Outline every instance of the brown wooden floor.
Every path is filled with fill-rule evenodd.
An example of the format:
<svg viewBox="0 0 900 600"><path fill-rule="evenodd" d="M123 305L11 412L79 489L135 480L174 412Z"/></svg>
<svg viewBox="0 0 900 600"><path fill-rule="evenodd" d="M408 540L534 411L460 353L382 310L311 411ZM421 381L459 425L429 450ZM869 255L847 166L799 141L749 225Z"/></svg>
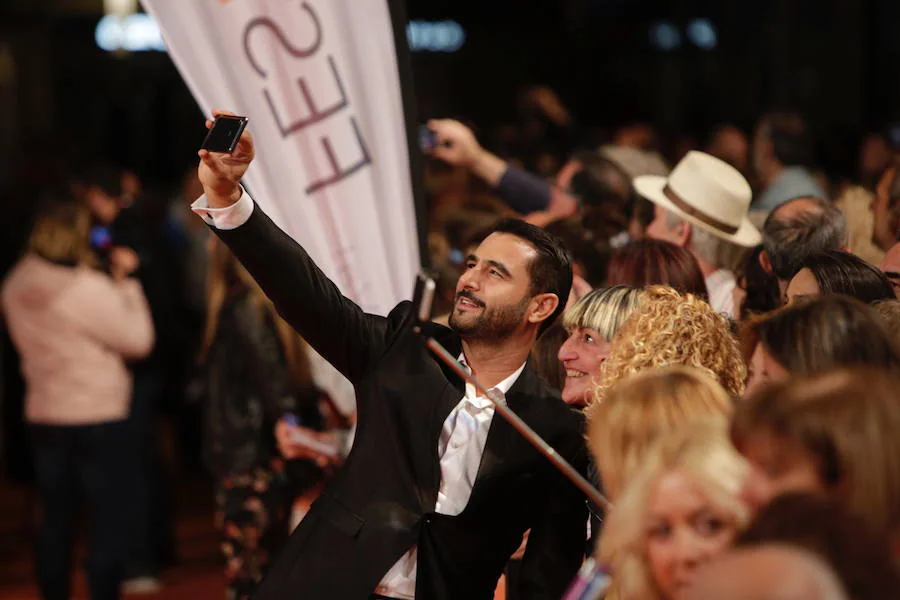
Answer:
<svg viewBox="0 0 900 600"><path fill-rule="evenodd" d="M218 537L212 523L212 493L207 481L200 479L185 479L176 486L175 514L178 564L162 573L165 588L158 594L129 596L135 599L160 600L220 600L224 598L224 580L219 563ZM33 523L36 503L30 489L0 481L0 600L35 600L39 598L34 576L34 532ZM74 599L89 600L83 575L80 571L75 574ZM78 543L75 565L82 565L83 543Z"/></svg>

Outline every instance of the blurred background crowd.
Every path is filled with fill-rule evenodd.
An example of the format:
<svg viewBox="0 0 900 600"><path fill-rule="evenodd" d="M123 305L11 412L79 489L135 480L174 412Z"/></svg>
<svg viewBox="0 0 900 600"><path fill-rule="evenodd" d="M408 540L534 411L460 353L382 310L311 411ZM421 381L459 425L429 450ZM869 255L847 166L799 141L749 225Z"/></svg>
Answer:
<svg viewBox="0 0 900 600"><path fill-rule="evenodd" d="M497 220L518 215L562 238L574 257L576 282L566 316L541 337L532 359L567 402L587 412L596 479L622 512L592 518L598 557L617 568L616 598L679 598L697 566L723 554L705 597L738 598L738 588L806 575L805 583L825 591L832 578L849 598L889 598L900 586L900 469L898 380L900 365L900 230L900 87L892 75L900 49L900 4L886 0L753 0L568 0L452 2L409 1L411 19L454 20L466 30L465 44L451 52L412 53L419 118L435 134L437 146L423 150L428 211L426 259L439 276L435 320L446 318L467 256ZM86 0L0 2L0 256L3 276L2 409L3 559L34 547L27 574L0 571L0 588L54 599L71 597L72 547L89 538L82 594L111 599L119 593L166 594L184 557L184 515L215 528L215 569L225 575L201 593L242 598L253 589L284 537L335 470L352 439L354 398L277 315L253 281L187 207L202 191L196 176L196 150L203 137L203 118L164 52L104 52L93 38L103 3ZM668 181L696 213L655 200L641 182ZM723 179L731 182L731 197L698 203L685 196ZM721 228L729 205L747 225ZM297 431L319 445L291 443Z"/></svg>

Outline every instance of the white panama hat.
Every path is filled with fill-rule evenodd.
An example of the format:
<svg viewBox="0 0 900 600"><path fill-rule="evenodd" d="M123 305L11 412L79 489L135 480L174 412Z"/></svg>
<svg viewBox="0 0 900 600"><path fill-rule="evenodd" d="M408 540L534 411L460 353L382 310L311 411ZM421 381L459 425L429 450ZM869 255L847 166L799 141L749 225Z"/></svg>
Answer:
<svg viewBox="0 0 900 600"><path fill-rule="evenodd" d="M752 196L751 187L741 173L730 165L710 155L696 151L690 151L674 168L668 177L650 175L638 176L633 180L634 188L643 197L723 240L745 247L752 247L761 243L763 237L747 216Z"/></svg>

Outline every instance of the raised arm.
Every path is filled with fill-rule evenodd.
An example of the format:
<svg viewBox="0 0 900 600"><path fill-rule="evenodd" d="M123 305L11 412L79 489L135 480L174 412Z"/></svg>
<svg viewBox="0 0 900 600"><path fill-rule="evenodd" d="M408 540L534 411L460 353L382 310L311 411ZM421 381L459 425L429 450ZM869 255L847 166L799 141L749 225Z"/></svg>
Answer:
<svg viewBox="0 0 900 600"><path fill-rule="evenodd" d="M288 323L303 336L310 345L352 382L356 382L384 352L397 329L401 327L408 310L395 310L389 318L365 314L358 306L344 296L315 264L303 248L274 224L245 193L239 183L255 155L252 137L246 129L235 151L232 155L201 151L198 173L206 195L195 204L195 211L203 213L204 200L213 215L207 217L215 232L231 250L262 288Z"/></svg>
<svg viewBox="0 0 900 600"><path fill-rule="evenodd" d="M577 209L577 202L569 195L540 177L507 163L481 146L470 129L458 121L450 120L431 120L427 126L435 132L438 144L431 154L452 165L464 167L493 188L507 205L523 215L533 215L539 225L573 214Z"/></svg>

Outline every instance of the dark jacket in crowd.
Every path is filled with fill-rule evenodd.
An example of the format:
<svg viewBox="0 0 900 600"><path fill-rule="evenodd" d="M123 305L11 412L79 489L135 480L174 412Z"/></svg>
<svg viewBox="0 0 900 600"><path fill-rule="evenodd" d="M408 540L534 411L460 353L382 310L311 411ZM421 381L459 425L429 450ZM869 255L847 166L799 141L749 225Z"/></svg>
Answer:
<svg viewBox="0 0 900 600"><path fill-rule="evenodd" d="M243 289L230 294L222 306L217 330L206 361L205 430L204 456L208 465L218 476L249 471L253 467L265 465L278 454L273 432L276 423L287 411L297 414L301 425L315 429L323 427L318 405L319 391L311 385L298 389L288 372L280 340L272 318L251 301L249 290Z"/></svg>

